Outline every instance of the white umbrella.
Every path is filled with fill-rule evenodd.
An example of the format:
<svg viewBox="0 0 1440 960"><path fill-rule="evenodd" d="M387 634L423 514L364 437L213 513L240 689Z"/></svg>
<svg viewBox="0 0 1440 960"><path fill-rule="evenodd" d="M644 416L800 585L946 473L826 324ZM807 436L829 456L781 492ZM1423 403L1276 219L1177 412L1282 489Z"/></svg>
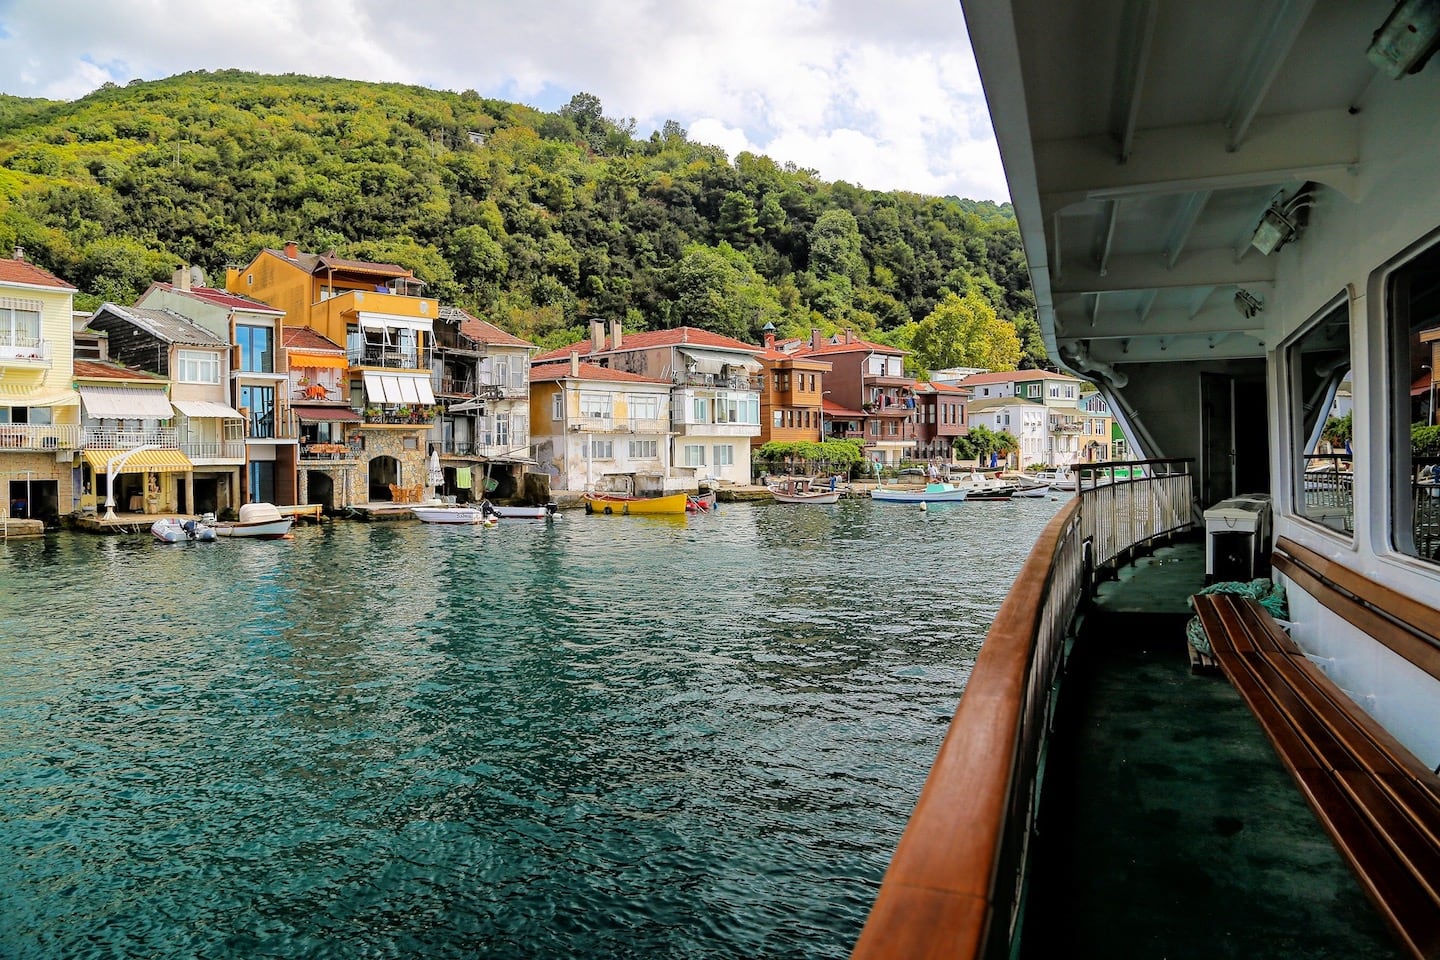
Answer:
<svg viewBox="0 0 1440 960"><path fill-rule="evenodd" d="M429 485L437 487L443 484L443 473L438 452L432 449L429 458L428 468L429 472Z"/></svg>

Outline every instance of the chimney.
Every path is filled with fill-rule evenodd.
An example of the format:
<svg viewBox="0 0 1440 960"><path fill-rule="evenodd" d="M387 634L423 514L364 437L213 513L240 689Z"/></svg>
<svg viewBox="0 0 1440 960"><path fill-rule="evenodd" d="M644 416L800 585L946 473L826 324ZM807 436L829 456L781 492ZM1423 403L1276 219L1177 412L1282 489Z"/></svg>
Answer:
<svg viewBox="0 0 1440 960"><path fill-rule="evenodd" d="M600 318L591 318L590 322L592 347L591 348L591 353L597 353L602 351L604 347L605 335L605 321Z"/></svg>
<svg viewBox="0 0 1440 960"><path fill-rule="evenodd" d="M178 264L174 271L172 278L172 289L178 292L189 292L190 288L190 273L188 267L184 264Z"/></svg>
<svg viewBox="0 0 1440 960"><path fill-rule="evenodd" d="M767 350L775 350L775 332L766 332L764 339L764 344Z"/></svg>
<svg viewBox="0 0 1440 960"><path fill-rule="evenodd" d="M13 252L13 260L24 262L25 260L25 252L23 247L19 245L15 245Z"/></svg>
<svg viewBox="0 0 1440 960"><path fill-rule="evenodd" d="M610 321L611 341L612 341L611 350L617 350L621 347L622 341L622 336L621 321L617 319Z"/></svg>
<svg viewBox="0 0 1440 960"><path fill-rule="evenodd" d="M570 354L570 375L574 378L578 378L580 374L580 363L578 351L572 351Z"/></svg>
<svg viewBox="0 0 1440 960"><path fill-rule="evenodd" d="M286 241L284 245L284 253L286 257L293 260L297 258L299 252L298 243L294 241Z"/></svg>
<svg viewBox="0 0 1440 960"><path fill-rule="evenodd" d="M848 344L856 342L855 341L852 328L845 328L845 338L844 342Z"/></svg>
<svg viewBox="0 0 1440 960"><path fill-rule="evenodd" d="M812 328L810 340L811 349L818 349L821 345L822 338L820 332L817 328Z"/></svg>

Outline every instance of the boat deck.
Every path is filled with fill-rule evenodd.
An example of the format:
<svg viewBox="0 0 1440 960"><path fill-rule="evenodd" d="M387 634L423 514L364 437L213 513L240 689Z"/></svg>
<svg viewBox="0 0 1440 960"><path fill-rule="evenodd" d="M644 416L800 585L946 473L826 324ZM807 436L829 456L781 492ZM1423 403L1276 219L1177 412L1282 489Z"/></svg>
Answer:
<svg viewBox="0 0 1440 960"><path fill-rule="evenodd" d="M1183 958L1391 958L1405 955L1309 808L1238 694L1219 673L1191 673L1185 642L1186 598L1204 585L1204 546L1199 540L1161 548L1121 571L1120 580L1104 584L1085 619L1063 697L1039 829L1040 843L1021 954L1027 957Z"/></svg>

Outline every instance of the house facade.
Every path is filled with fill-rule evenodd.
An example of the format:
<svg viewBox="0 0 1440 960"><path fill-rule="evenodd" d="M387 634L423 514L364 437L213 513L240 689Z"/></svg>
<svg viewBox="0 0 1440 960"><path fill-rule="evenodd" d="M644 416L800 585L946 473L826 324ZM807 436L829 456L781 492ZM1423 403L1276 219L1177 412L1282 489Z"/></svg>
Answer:
<svg viewBox="0 0 1440 960"><path fill-rule="evenodd" d="M78 476L73 469L74 454L82 446L79 397L73 387L73 298L77 288L25 260L23 251L17 248L12 259L0 259L0 489L4 498L0 506L7 517L53 521L77 509L80 493Z"/></svg>
<svg viewBox="0 0 1440 960"><path fill-rule="evenodd" d="M775 335L772 329L766 331L763 351L756 356L762 366L760 378L760 432L756 442L759 446L771 442L822 441L828 439L824 427L824 397L830 392L825 380L833 365L828 361L787 353L777 348Z"/></svg>
<svg viewBox="0 0 1440 960"><path fill-rule="evenodd" d="M245 418L229 404L231 343L168 309L125 307L105 302L90 318L87 326L106 335L110 360L129 368L144 370L169 381L169 394L174 413L172 425L177 446L190 465L175 493L174 508L182 512L218 514L237 511L242 501L242 474L246 466Z"/></svg>
<svg viewBox="0 0 1440 960"><path fill-rule="evenodd" d="M903 364L907 351L857 338L848 328L843 333L825 337L813 330L809 342L789 342L781 348L799 357L830 362L833 368L826 380L827 399L840 419L830 418L848 432L857 427L863 436L866 457L873 463L895 466L914 454L917 438L918 404L915 379L904 374ZM858 419L846 416L855 412L862 414Z"/></svg>
<svg viewBox="0 0 1440 960"><path fill-rule="evenodd" d="M358 455L364 446L358 431L362 416L349 405L348 364L344 347L308 327L285 327L282 332L283 356L281 368L289 372L282 391L289 400L290 422L286 432L297 440L297 498L301 503L318 504L330 512L368 499L360 480Z"/></svg>
<svg viewBox="0 0 1440 960"><path fill-rule="evenodd" d="M360 418L353 431L356 466L354 498L359 502L416 501L433 491L428 468L429 438L439 411L431 384L434 323L439 313L438 300L423 295L424 283L400 265L351 260L334 255L302 252L293 242L282 249L264 249L245 267L227 270L226 289L261 301L284 311L286 327L309 327L328 340L346 346L344 397ZM280 447L270 472L279 502L298 502L298 449L294 440ZM289 400L277 398L277 405L286 406Z"/></svg>
<svg viewBox="0 0 1440 960"><path fill-rule="evenodd" d="M523 495L523 474L535 463L531 450L530 361L536 347L457 307L442 306L435 327L432 386L442 410L431 438L441 464L441 491L463 501L471 498L470 489L456 486L464 470L483 475L495 485L489 493L500 499Z"/></svg>
<svg viewBox="0 0 1440 960"><path fill-rule="evenodd" d="M194 466L181 449L169 393L169 381L162 375L106 361L74 360L74 381L82 403L80 456L75 466L79 481L81 511L112 516L117 512L134 514L189 513L194 499Z"/></svg>
<svg viewBox="0 0 1440 960"><path fill-rule="evenodd" d="M1044 405L1037 400L1012 396L1003 396L968 401L967 416L969 427L983 426L995 432L1007 432L1016 438L1019 445L1018 451L1011 451L1006 463L999 465L1020 469L1039 463L1044 463L1050 437L1049 426L1049 413Z"/></svg>
<svg viewBox="0 0 1440 960"><path fill-rule="evenodd" d="M606 322L592 319L590 339L535 357L534 364L563 362L572 354L595 365L671 384L669 411L669 471L663 488L665 492L693 489L701 480L745 484L750 480L751 451L760 434L760 349L729 337L696 328L684 327L625 335L619 321Z"/></svg>
<svg viewBox="0 0 1440 960"><path fill-rule="evenodd" d="M916 440L913 454L916 459L933 460L949 463L954 461L954 441L968 431L967 414L968 390L952 384L924 381L916 383L915 391L917 399Z"/></svg>
<svg viewBox="0 0 1440 960"><path fill-rule="evenodd" d="M672 381L642 376L580 360L580 355L573 352L565 362L537 364L530 371L530 421L537 468L550 476L552 487L559 490L620 493L634 495L667 492L673 487L670 460Z"/></svg>

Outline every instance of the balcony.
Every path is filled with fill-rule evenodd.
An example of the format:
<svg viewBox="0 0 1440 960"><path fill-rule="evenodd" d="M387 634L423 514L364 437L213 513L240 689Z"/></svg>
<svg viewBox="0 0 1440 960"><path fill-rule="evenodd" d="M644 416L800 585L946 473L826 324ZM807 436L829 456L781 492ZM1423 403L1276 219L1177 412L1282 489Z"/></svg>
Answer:
<svg viewBox="0 0 1440 960"><path fill-rule="evenodd" d="M52 451L64 449L78 449L81 445L82 428L78 425L0 424L0 450L15 451Z"/></svg>
<svg viewBox="0 0 1440 960"><path fill-rule="evenodd" d="M36 338L10 333L0 335L0 367L9 367L39 369L49 369L52 365L50 343L42 338Z"/></svg>
<svg viewBox="0 0 1440 960"><path fill-rule="evenodd" d="M1083 432L1084 426L1084 420L1075 420L1060 418L1051 418L1049 425L1051 431L1058 433L1077 434Z"/></svg>
<svg viewBox="0 0 1440 960"><path fill-rule="evenodd" d="M233 462L238 463L245 461L246 456L245 443L243 439L233 439L229 440L201 441L181 441L180 450L194 463Z"/></svg>
<svg viewBox="0 0 1440 960"><path fill-rule="evenodd" d="M423 405L412 407L400 405L396 406L368 406L362 412L362 421L367 425L406 425L431 427L440 414L442 409L437 405Z"/></svg>
<svg viewBox="0 0 1440 960"><path fill-rule="evenodd" d="M357 455L348 444L324 442L301 443L299 447L299 461L303 464L328 464L353 463Z"/></svg>
<svg viewBox="0 0 1440 960"><path fill-rule="evenodd" d="M571 423L570 430L576 432L666 434L671 430L670 421L662 418L636 418L600 416L585 416Z"/></svg>
<svg viewBox="0 0 1440 960"><path fill-rule="evenodd" d="M418 348L382 347L368 344L361 348L347 350L347 361L351 367L359 367L412 370L429 370L432 352L428 345Z"/></svg>
<svg viewBox="0 0 1440 960"><path fill-rule="evenodd" d="M742 375L733 375L694 373L676 373L671 380L675 385L709 387L719 389L750 390L759 391L762 385L762 378Z"/></svg>
<svg viewBox="0 0 1440 960"><path fill-rule="evenodd" d="M130 450L143 444L151 444L159 449L180 450L176 429L170 428L151 430L117 430L81 428L80 440L83 448L90 450L108 450L121 451Z"/></svg>

